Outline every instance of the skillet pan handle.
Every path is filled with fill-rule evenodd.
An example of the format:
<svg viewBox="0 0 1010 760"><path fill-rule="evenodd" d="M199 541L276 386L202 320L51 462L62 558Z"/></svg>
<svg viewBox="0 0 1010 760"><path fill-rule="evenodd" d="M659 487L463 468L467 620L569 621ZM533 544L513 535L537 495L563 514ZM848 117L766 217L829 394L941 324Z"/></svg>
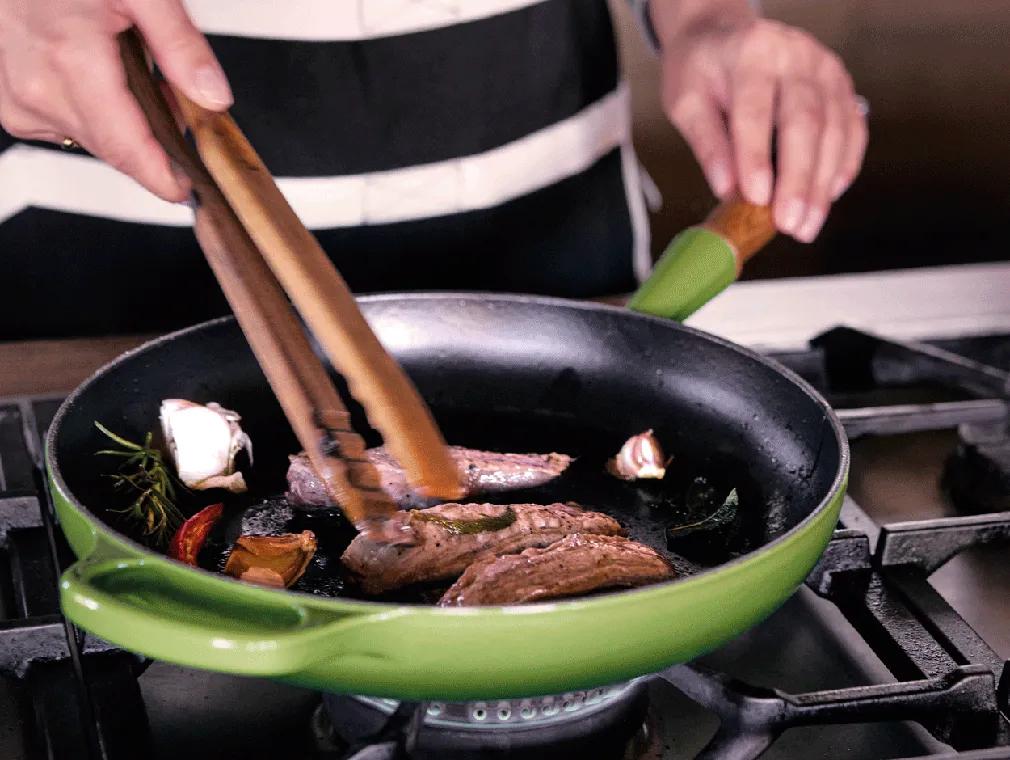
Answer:
<svg viewBox="0 0 1010 760"><path fill-rule="evenodd" d="M219 579L192 574L166 560L133 559L80 560L61 576L61 602L66 615L83 628L105 640L156 659L162 659L193 667L253 676L288 676L304 671L319 660L352 655L350 642L368 642L367 630L363 638L357 635L362 627L395 616L397 612L331 612L301 604L296 596L238 583L222 590Z"/></svg>
<svg viewBox="0 0 1010 760"><path fill-rule="evenodd" d="M652 274L627 303L629 309L680 321L688 317L720 292L737 278L743 265L775 236L776 230L770 206L754 206L737 196L732 196L715 208L703 224L688 228L676 236L657 263Z"/></svg>

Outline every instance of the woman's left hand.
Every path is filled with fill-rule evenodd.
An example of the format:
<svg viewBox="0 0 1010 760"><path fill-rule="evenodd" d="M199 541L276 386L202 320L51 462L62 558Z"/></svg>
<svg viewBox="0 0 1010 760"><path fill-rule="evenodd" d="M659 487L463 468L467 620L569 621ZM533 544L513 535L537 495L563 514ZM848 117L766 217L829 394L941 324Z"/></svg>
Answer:
<svg viewBox="0 0 1010 760"><path fill-rule="evenodd" d="M849 187L860 169L868 138L865 114L854 92L852 80L838 56L805 32L773 21L746 17L737 23L665 24L653 1L653 19L661 44L663 110L686 138L716 195L722 197L736 187L752 204L773 204L777 228L803 242L811 242L821 229L831 204ZM773 174L771 159L773 125L777 134L777 168Z"/></svg>

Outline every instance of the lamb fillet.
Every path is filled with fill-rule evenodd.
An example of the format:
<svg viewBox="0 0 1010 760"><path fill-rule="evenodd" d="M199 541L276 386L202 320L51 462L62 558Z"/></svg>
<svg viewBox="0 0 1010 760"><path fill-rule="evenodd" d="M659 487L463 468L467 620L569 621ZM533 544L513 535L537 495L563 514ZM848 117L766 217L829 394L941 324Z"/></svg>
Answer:
<svg viewBox="0 0 1010 760"><path fill-rule="evenodd" d="M558 503L549 505L445 504L426 509L405 511L389 518L415 534L416 544L408 546L377 544L358 534L342 555L343 564L357 576L365 593L376 594L416 583L454 579L473 562L482 558L517 552L527 548L547 546L572 533L615 535L621 533L621 526L607 515L582 510L576 507Z"/></svg>
<svg viewBox="0 0 1010 760"><path fill-rule="evenodd" d="M464 489L463 499L480 494L497 493L539 486L559 476L570 465L572 458L563 454L515 454L491 452L453 446L448 448L459 469ZM414 494L409 487L404 471L383 445L367 451L368 457L378 471L382 487L401 508L430 506L434 502ZM288 499L293 503L308 506L326 506L332 503L321 480L317 476L304 452L291 457L288 473Z"/></svg>
<svg viewBox="0 0 1010 760"><path fill-rule="evenodd" d="M472 563L439 601L439 606L465 606L519 604L579 595L602 589L647 585L672 578L674 574L667 561L651 548L619 536L572 534L544 548L530 548L520 553L503 556L487 556Z"/></svg>

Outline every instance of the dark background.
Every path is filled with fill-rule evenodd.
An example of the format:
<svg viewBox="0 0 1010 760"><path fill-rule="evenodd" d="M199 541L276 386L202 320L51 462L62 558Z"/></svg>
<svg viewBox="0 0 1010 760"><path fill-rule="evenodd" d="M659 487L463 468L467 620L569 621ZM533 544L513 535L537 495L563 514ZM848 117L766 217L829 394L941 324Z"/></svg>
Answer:
<svg viewBox="0 0 1010 760"><path fill-rule="evenodd" d="M792 276L976 262L1010 260L1006 242L1010 226L1010 4L1002 0L972 0L960 3L947 0L832 0L765 0L763 15L802 26L838 52L848 64L858 90L870 102L870 144L862 176L838 203L819 239L809 247L780 238L747 267L745 278ZM678 230L703 218L714 202L689 151L659 110L657 63L646 50L622 0L614 0L627 78L631 79L635 106L635 141L642 161L663 194L664 207L653 219L653 246L658 252Z"/></svg>

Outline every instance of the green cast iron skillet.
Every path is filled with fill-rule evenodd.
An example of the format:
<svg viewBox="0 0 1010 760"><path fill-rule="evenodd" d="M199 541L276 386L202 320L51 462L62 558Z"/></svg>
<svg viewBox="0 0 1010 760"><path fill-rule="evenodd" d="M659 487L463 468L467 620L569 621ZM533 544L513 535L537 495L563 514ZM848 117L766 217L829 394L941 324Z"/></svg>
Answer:
<svg viewBox="0 0 1010 760"><path fill-rule="evenodd" d="M169 559L125 535L107 477L111 463L93 453L108 444L94 426L96 420L134 441L156 428L160 400L173 397L218 403L239 411L256 447L250 489L263 496L283 492L287 455L298 447L236 323L227 317L155 340L113 361L75 391L63 404L47 436L46 461L61 527L79 560L61 576L62 609L74 623L112 643L156 659L217 671L273 678L330 691L412 700L510 698L594 687L649 673L707 652L762 620L791 595L818 560L836 524L848 470L848 450L842 427L825 402L800 379L768 358L667 319L606 306L531 297L475 294L414 294L362 298L363 311L384 344L406 369L433 410L451 443L502 450L560 450L580 457L568 473L542 493L511 495L512 500L570 499L617 516L633 536L668 554L685 573L675 580L654 586L527 606L447 609L417 603L362 600L256 587ZM677 278L686 270L709 272L693 286L672 291L653 280L636 307L676 317L688 313L734 277L733 252L715 236L694 230L659 269L660 276ZM601 474L602 460L630 435L652 427L674 460L662 483L626 484ZM720 497L736 487L740 505L733 523L670 542L665 529L685 519L685 494L700 474Z"/></svg>

